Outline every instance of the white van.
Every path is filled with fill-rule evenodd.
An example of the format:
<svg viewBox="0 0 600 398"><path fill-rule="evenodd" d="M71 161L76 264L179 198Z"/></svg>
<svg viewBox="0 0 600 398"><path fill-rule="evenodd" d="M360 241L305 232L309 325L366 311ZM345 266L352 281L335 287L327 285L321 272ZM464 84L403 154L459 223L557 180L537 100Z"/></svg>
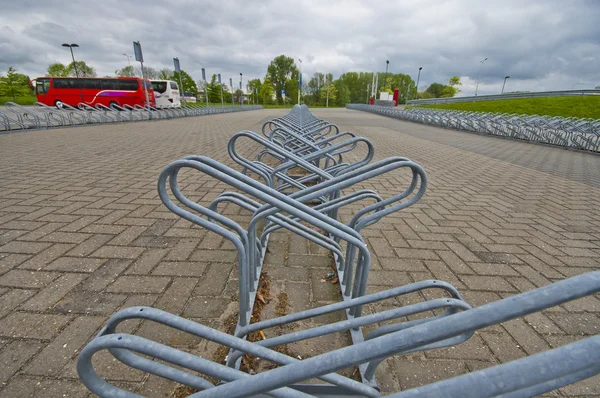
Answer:
<svg viewBox="0 0 600 398"><path fill-rule="evenodd" d="M155 94L156 106L158 108L164 108L181 107L181 102L179 88L177 83L173 81L167 80L152 80L151 83Z"/></svg>

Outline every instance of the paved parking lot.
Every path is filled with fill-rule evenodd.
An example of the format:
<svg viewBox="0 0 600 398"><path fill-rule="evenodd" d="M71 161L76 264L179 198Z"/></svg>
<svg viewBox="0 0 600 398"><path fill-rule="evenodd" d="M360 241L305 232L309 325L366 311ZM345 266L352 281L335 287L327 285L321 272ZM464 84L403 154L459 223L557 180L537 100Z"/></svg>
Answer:
<svg viewBox="0 0 600 398"><path fill-rule="evenodd" d="M48 396L89 396L78 380L74 366L77 353L117 309L136 305L151 305L221 329L236 304L232 302L237 286L234 248L221 239L173 216L159 201L155 187L160 170L169 162L189 154L204 154L231 165L226 150L227 139L242 128L258 131L265 120L284 114L285 110L265 110L176 120L0 134L0 397ZM428 173L429 187L425 197L417 204L363 231L374 257L369 283L370 291L435 277L456 285L470 303L476 306L600 267L600 156L423 126L344 109L313 110L319 116L373 141L378 159L401 154L421 164ZM592 297L481 331L464 345L391 359L377 372L384 391L400 390L539 352L600 331L600 300ZM287 292L291 312L334 299L336 287L322 283L329 266L326 252L282 233L272 239L265 269L271 278L273 302L277 302L277 292ZM143 395L168 397L178 386L122 367L101 355L96 365L102 375ZM130 321L124 328L175 346L208 352L212 349L196 339L147 324ZM208 201L222 191L223 187L203 178L186 181L199 201ZM562 396L600 395L600 378L596 377L559 391ZM390 175L369 183L384 196L397 191L402 179Z"/></svg>

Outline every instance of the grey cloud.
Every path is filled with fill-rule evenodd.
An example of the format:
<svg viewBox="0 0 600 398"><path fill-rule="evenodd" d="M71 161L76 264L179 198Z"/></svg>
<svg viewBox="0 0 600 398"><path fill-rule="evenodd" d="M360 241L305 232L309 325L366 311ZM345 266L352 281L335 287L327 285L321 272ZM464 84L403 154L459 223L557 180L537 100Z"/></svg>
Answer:
<svg viewBox="0 0 600 398"><path fill-rule="evenodd" d="M433 82L444 82L454 75L463 77L463 94L472 94L480 71L479 60L489 57L481 71L480 93L500 92L503 76L511 75L507 89L533 90L564 89L580 82L589 87L599 85L600 24L596 21L600 11L600 2L577 0L566 3L560 0L452 1L431 0L415 2L396 1L376 2L365 0L307 0L300 2L269 0L258 2L240 0L204 1L144 1L143 5L132 1L104 0L100 2L72 1L66 11L61 0L25 0L5 4L0 19L0 72L11 66L32 76L43 75L49 62L70 62L70 53L59 45L64 42L76 42L81 46L74 55L95 67L100 75L111 74L128 63L122 53L132 54L132 42L137 39L142 43L146 65L156 68L172 67L172 58L178 56L184 69L196 79L201 77L200 69L204 67L209 77L214 73L221 73L226 82L230 76L237 80L241 71L245 80L264 76L268 62L281 54L303 59L302 70L306 77L318 71L332 73L336 76L347 71L385 71L385 59L390 59L390 72L407 73L416 78L418 68L422 65L421 88Z"/></svg>

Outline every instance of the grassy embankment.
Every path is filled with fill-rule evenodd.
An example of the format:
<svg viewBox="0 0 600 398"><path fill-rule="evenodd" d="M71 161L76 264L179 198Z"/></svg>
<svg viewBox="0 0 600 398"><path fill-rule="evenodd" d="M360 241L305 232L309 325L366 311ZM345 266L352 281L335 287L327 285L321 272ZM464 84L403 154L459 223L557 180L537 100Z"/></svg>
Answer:
<svg viewBox="0 0 600 398"><path fill-rule="evenodd" d="M419 105L420 108L448 109L469 111L541 115L571 117L600 119L600 96L578 96L576 97L561 97L497 100L477 102L471 102L447 104L425 105Z"/></svg>
<svg viewBox="0 0 600 398"><path fill-rule="evenodd" d="M0 105L4 105L7 102L15 102L20 105L33 105L33 103L37 101L36 97L34 96L20 97L16 97L16 102L12 97L0 96Z"/></svg>

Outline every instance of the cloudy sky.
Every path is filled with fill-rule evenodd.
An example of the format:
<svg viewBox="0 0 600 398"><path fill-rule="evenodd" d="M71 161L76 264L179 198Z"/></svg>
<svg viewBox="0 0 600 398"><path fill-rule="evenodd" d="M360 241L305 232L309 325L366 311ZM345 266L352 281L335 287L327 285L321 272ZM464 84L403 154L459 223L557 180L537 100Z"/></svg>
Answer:
<svg viewBox="0 0 600 398"><path fill-rule="evenodd" d="M0 73L10 66L33 77L43 75L48 65L54 62L70 63L69 50L60 46L63 42L80 44L74 56L95 67L99 76L114 74L115 70L127 65L127 59L122 53L133 54L132 42L139 40L142 45L146 65L156 68L172 67L172 58L178 56L182 67L198 81L203 66L209 75L220 72L226 81L231 77L237 82L242 71L245 83L248 78L264 77L268 63L281 53L302 60L302 69L305 79L317 71L332 73L336 76L348 71L385 71L385 61L390 60L390 72L410 74L416 80L418 68L423 67L420 83L421 90L433 82L445 82L453 75L461 76L463 83L461 95L473 95L480 68L480 60L488 58L481 69L480 94L499 94L504 76L510 75L506 90L554 90L600 86L600 0L522 0L486 1L480 0L428 1L308 0L295 2L283 0L194 0L145 0L141 2L122 0L81 1L47 0L3 1L0 10Z"/></svg>

